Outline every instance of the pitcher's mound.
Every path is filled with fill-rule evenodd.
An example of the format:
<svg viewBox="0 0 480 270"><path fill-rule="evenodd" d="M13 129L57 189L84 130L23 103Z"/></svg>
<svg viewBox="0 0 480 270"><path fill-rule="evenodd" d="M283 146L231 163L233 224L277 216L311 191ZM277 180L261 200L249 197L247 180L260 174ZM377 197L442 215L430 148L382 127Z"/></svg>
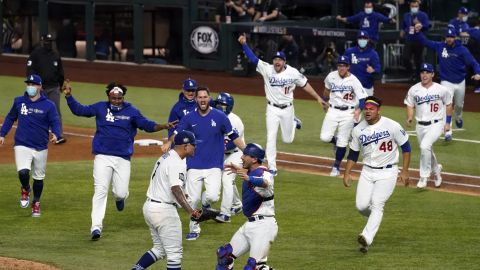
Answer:
<svg viewBox="0 0 480 270"><path fill-rule="evenodd" d="M0 270L9 270L13 269L18 270L59 270L61 269L51 266L35 262L23 260L12 258L0 257Z"/></svg>

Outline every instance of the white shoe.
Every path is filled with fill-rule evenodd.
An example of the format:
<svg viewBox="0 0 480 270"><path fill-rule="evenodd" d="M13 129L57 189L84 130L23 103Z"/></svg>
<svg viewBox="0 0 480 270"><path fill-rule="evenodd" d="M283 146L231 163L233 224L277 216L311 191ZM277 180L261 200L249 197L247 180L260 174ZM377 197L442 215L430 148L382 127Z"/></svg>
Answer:
<svg viewBox="0 0 480 270"><path fill-rule="evenodd" d="M340 175L340 173L339 168L335 167L332 167L332 169L330 175L332 177L336 177Z"/></svg>
<svg viewBox="0 0 480 270"><path fill-rule="evenodd" d="M426 187L427 187L427 178L425 177L421 177L418 182L417 184L417 188L422 188L422 189Z"/></svg>
<svg viewBox="0 0 480 270"><path fill-rule="evenodd" d="M436 188L439 188L441 186L442 182L442 178L441 174L443 167L440 163L439 165L438 163L437 168L434 173L435 185Z"/></svg>

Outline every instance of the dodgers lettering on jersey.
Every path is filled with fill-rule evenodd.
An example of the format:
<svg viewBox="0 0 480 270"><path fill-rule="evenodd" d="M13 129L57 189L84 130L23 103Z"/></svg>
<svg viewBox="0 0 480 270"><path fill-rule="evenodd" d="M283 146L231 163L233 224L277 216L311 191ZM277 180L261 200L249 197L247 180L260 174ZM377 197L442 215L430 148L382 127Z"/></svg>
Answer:
<svg viewBox="0 0 480 270"><path fill-rule="evenodd" d="M90 105L82 105L71 96L67 96L67 103L72 113L78 116L91 117L96 116L96 132L92 141L92 153L116 156L129 160L133 152L133 148L134 138L137 133L137 128L141 129L147 132L154 132L155 122L151 121L143 116L138 109L137 109L128 102L124 102L121 111L115 111L111 110L109 102L100 102Z"/></svg>
<svg viewBox="0 0 480 270"><path fill-rule="evenodd" d="M204 116L200 115L197 110L188 114L181 120L176 129L177 133L181 131L186 130L193 132L199 142L196 147L195 154L193 157L187 157L187 169L204 169L219 168L223 170L224 150L224 136L233 133L233 130L230 122L224 112L214 108L211 108L210 112Z"/></svg>
<svg viewBox="0 0 480 270"><path fill-rule="evenodd" d="M46 96L42 93L39 99L32 101L31 100L26 93L24 95L15 98L11 109L5 119L0 132L0 136L5 137L12 127L14 122L18 120L17 127L14 139L16 145L28 147L40 151L48 148L49 129L50 127L52 131L58 138L61 136L60 129L60 122L58 114L56 110L55 105L52 101L48 100Z"/></svg>
<svg viewBox="0 0 480 270"><path fill-rule="evenodd" d="M262 75L264 82L264 86L267 100L275 104L279 104L281 105L291 103L293 102L293 92L297 86L304 87L307 83L307 78L296 69L290 66L286 65L286 69L279 73L276 72L273 65L267 63L259 59L256 70Z"/></svg>
<svg viewBox="0 0 480 270"><path fill-rule="evenodd" d="M341 78L337 71L331 71L325 79L325 88L330 89L330 98L329 103L333 106L341 107L350 106L354 107L358 106L358 100L367 97L367 94L362 85L355 75L351 74L345 78Z"/></svg>
<svg viewBox="0 0 480 270"><path fill-rule="evenodd" d="M180 186L183 190L185 186L184 182L186 179L186 160L181 158L175 150L171 149L158 159L152 172L150 179L150 184L147 193L147 197L151 199L165 203L175 203L179 205L171 190L171 187L176 186Z"/></svg>
<svg viewBox="0 0 480 270"><path fill-rule="evenodd" d="M233 129L233 131L237 133L242 140L243 141L245 141L244 136L244 125L240 117L232 112L231 111L228 115L228 119L229 119ZM225 151L229 151L238 150L238 147L232 142L228 136L224 136L225 144Z"/></svg>
<svg viewBox="0 0 480 270"><path fill-rule="evenodd" d="M262 177L264 182L268 185L266 188L254 186L249 181L243 181L242 188L242 196L243 212L246 217L249 217L254 215L275 216L274 203L274 199L264 201L265 198L268 198L274 195L274 180L273 176L269 173L266 167L261 166L256 169L248 173L249 176Z"/></svg>
<svg viewBox="0 0 480 270"><path fill-rule="evenodd" d="M421 83L417 83L410 88L404 101L405 105L415 108L415 118L417 122L422 121L443 120L446 115L446 105L452 104L452 95L449 90L445 87L439 84L434 82L429 88L426 88L421 85Z"/></svg>
<svg viewBox="0 0 480 270"><path fill-rule="evenodd" d="M352 139L349 145L350 149L354 151L358 151L362 150L363 159L363 163L372 167L385 167L383 166L398 164L399 156L398 146L402 145L408 141L408 136L401 126L396 122L386 117L382 116L378 122L373 125L369 125L365 120L361 121L352 131Z"/></svg>

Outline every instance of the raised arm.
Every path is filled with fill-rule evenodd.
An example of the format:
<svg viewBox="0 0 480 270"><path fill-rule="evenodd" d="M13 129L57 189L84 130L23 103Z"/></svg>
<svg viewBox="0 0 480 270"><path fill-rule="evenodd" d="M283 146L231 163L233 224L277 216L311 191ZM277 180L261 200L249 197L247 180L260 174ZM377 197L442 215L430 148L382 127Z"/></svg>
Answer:
<svg viewBox="0 0 480 270"><path fill-rule="evenodd" d="M256 65L257 65L259 60L258 58L253 52L250 48L247 43L247 39L245 34L243 34L239 36L238 41L242 46L242 48L244 52L247 56L250 62L251 62Z"/></svg>

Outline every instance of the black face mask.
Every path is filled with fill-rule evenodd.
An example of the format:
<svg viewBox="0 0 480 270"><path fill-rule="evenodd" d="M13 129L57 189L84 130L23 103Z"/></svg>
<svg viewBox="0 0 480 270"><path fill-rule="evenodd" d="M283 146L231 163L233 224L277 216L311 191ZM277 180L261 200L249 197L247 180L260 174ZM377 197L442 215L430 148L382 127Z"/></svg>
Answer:
<svg viewBox="0 0 480 270"><path fill-rule="evenodd" d="M43 47L48 50L50 50L48 51L52 50L52 42L44 42Z"/></svg>

